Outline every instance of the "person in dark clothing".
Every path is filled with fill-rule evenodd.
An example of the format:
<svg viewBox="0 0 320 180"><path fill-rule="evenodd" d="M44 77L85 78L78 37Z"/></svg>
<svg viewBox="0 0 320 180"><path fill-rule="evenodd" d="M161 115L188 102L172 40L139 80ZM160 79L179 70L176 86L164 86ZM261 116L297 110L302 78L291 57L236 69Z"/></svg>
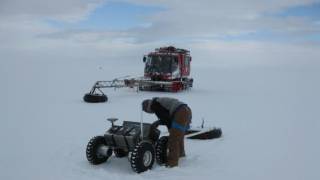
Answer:
<svg viewBox="0 0 320 180"><path fill-rule="evenodd" d="M184 140L184 136L187 129L188 131L192 118L192 114L191 110L188 105L178 100L173 98L163 97L156 97L156 98L144 100L142 103L142 108L144 112L157 114L155 115L160 119L152 123L152 128L156 128L160 125L166 125L169 131L168 149L169 151L166 165L169 167L173 167L178 165L178 161L180 157L185 157Z"/></svg>

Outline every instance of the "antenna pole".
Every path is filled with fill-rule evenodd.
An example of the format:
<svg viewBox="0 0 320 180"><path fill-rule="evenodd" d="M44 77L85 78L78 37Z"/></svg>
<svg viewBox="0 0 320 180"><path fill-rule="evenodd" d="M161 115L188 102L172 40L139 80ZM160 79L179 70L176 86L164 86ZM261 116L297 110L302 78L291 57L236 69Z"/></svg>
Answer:
<svg viewBox="0 0 320 180"><path fill-rule="evenodd" d="M141 104L141 108L140 119L140 127L141 131L140 129L141 133L140 132L141 135L141 140L143 140L143 113L142 106Z"/></svg>
<svg viewBox="0 0 320 180"><path fill-rule="evenodd" d="M202 118L202 121L201 128L204 128L204 118Z"/></svg>

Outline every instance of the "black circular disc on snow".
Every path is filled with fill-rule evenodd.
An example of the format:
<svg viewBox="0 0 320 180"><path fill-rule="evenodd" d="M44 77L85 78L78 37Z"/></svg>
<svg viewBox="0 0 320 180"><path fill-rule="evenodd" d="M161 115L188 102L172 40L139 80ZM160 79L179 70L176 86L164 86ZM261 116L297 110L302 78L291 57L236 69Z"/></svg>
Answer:
<svg viewBox="0 0 320 180"><path fill-rule="evenodd" d="M88 93L84 95L83 99L85 102L92 103L107 102L108 99L106 95L104 94L92 94Z"/></svg>

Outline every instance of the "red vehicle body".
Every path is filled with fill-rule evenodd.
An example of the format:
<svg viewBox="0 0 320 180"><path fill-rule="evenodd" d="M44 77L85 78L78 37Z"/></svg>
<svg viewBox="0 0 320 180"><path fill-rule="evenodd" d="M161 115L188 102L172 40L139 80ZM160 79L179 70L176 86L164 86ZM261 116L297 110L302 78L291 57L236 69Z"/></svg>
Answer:
<svg viewBox="0 0 320 180"><path fill-rule="evenodd" d="M145 80L150 80L145 83L141 83L140 90L160 90L176 92L182 90L192 87L193 83L193 79L189 78L191 69L190 66L192 59L188 50L175 48L175 47L170 46L168 47L163 47L159 48L145 56L143 60L144 60L145 64L144 75Z"/></svg>

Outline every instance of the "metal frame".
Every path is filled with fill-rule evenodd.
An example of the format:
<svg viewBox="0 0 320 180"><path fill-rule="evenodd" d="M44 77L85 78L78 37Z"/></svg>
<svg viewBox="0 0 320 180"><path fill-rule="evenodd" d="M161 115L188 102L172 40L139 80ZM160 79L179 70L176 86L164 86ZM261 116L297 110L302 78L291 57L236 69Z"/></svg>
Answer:
<svg viewBox="0 0 320 180"><path fill-rule="evenodd" d="M101 94L104 94L104 92L100 89L105 88L115 88L113 89L128 87L133 88L137 88L137 91L139 91L139 87L143 87L146 88L154 86L158 86L168 90L176 83L181 83L183 87L181 88L186 89L187 89L191 87L191 85L189 85L189 81L178 80L170 81L155 81L139 78L141 79L130 78L132 79L116 79L109 81L96 81L91 89L89 93L91 94L95 94L97 89Z"/></svg>

